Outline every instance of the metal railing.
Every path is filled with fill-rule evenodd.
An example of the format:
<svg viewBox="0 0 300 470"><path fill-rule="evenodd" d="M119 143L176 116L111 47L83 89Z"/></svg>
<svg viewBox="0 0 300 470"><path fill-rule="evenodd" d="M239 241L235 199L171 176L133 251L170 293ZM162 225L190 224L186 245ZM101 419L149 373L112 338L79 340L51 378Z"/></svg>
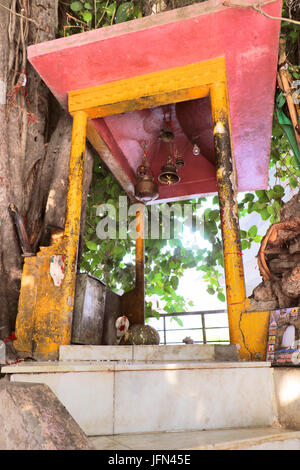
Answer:
<svg viewBox="0 0 300 470"><path fill-rule="evenodd" d="M163 338L162 344L182 344L182 341L167 341L167 332L186 332L187 337L189 331L191 335L194 331L202 331L202 341L194 340L194 343L206 344L211 343L216 343L229 344L229 340L207 340L207 334L208 330L212 330L225 329L229 330L228 324L223 326L206 326L205 321L205 315L218 314L222 314L227 313L227 310L205 310L207 311L184 312L179 312L168 314L164 313L160 315L159 321L162 320L162 328L156 328L157 332L162 333ZM178 318L187 316L191 316L200 317L199 322L195 317L195 327L184 328L184 321L183 323L183 327L173 328L167 328L166 321L167 323L167 318L178 317ZM151 316L149 319L157 317Z"/></svg>

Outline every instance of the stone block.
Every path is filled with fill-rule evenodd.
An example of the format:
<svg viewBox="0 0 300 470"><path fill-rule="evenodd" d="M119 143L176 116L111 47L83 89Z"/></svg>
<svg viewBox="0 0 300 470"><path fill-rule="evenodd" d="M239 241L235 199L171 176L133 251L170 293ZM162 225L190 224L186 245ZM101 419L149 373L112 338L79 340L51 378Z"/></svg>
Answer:
<svg viewBox="0 0 300 470"><path fill-rule="evenodd" d="M227 362L228 361L230 362L239 361L238 351L237 350L236 345L214 345L215 353L215 361L219 361L223 362L223 361Z"/></svg>
<svg viewBox="0 0 300 470"><path fill-rule="evenodd" d="M59 353L59 360L62 361L130 361L133 357L132 346L106 345L108 346L98 345L100 346L90 345L61 345Z"/></svg>
<svg viewBox="0 0 300 470"><path fill-rule="evenodd" d="M0 379L0 450L88 450L93 448L89 443L85 434L70 414L47 385L39 383L18 383L10 382L5 379Z"/></svg>

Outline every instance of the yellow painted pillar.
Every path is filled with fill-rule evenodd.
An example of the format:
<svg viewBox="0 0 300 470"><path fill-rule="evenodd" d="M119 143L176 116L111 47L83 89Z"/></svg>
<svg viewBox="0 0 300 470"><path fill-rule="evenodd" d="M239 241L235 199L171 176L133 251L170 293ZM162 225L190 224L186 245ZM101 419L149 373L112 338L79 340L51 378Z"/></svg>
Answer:
<svg viewBox="0 0 300 470"><path fill-rule="evenodd" d="M127 316L131 325L135 324L144 325L145 321L145 270L144 237L144 214L145 206L136 211L136 258L135 271L136 275L134 288L123 295L121 299L122 313Z"/></svg>
<svg viewBox="0 0 300 470"><path fill-rule="evenodd" d="M70 162L69 166L68 185L68 189L66 205L66 213L64 235L66 260L65 273L65 286L72 298L68 302L73 308L76 276L76 272L78 249L80 226L80 221L82 202L82 192L86 139L87 113L80 111L74 114L73 121Z"/></svg>
<svg viewBox="0 0 300 470"><path fill-rule="evenodd" d="M135 323L144 324L145 320L145 259L144 236L144 209L136 213L137 230L136 247L136 282L137 296L139 300L139 307L136 313Z"/></svg>
<svg viewBox="0 0 300 470"><path fill-rule="evenodd" d="M238 209L236 197L236 191L235 170L231 142L230 129L229 106L226 83L217 83L210 87L210 95L212 114L217 177L217 183L219 199L223 246L225 276L226 284L227 305L230 337L231 344L239 344L241 347L240 353L241 357L248 357L249 353L245 348L243 333L240 328L241 317L245 309L245 303L246 299L243 264L241 249Z"/></svg>
<svg viewBox="0 0 300 470"><path fill-rule="evenodd" d="M17 339L14 343L15 348L21 355L43 360L54 360L58 358L59 346L71 343L71 333L74 303L77 257L80 226L81 204L86 135L87 115L80 111L74 114L73 123L69 170L65 228L63 238L55 244L48 247L42 247L36 256L25 259L22 277L18 314L16 324L16 335ZM52 267L58 261L56 269L61 277L58 283L53 276Z"/></svg>

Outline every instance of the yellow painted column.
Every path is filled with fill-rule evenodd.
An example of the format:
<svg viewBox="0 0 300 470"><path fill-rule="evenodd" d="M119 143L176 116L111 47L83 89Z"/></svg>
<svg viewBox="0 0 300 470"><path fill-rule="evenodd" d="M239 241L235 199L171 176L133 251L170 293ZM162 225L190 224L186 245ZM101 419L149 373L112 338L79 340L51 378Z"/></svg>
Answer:
<svg viewBox="0 0 300 470"><path fill-rule="evenodd" d="M245 302L246 298L243 265L241 247L237 200L236 199L236 191L235 170L231 142L230 129L229 106L227 94L227 88L225 83L217 83L210 87L210 96L212 112L214 140L216 163L218 195L219 195L220 213L222 232L224 263L226 286L227 304L230 338L231 344L238 344L241 346L240 355L248 357L248 352L245 348L243 333L240 328L241 317L243 312L245 312Z"/></svg>
<svg viewBox="0 0 300 470"><path fill-rule="evenodd" d="M64 261L64 277L60 286L55 286L52 281L43 286L42 290L48 299L47 303L40 300L36 305L36 313L35 328L33 339L35 357L42 358L57 359L60 345L70 344L74 304L77 260L80 226L82 191L86 137L87 114L79 110L73 117L71 148L69 165L68 186L66 205L66 213L64 234L61 246L63 251L59 252L59 246L49 247L50 254L52 249L56 247L56 253L61 253ZM49 265L49 260L45 252L45 270Z"/></svg>
<svg viewBox="0 0 300 470"><path fill-rule="evenodd" d="M135 323L144 324L145 320L145 266L144 227L144 210L137 211L136 216L137 227L136 250L136 284L138 303L139 305L138 310L136 313Z"/></svg>
<svg viewBox="0 0 300 470"><path fill-rule="evenodd" d="M145 321L145 265L144 242L144 214L145 206L136 211L136 261L135 270L136 276L134 289L131 290L124 294L121 299L122 313L127 316L131 325L135 324L144 325Z"/></svg>
<svg viewBox="0 0 300 470"><path fill-rule="evenodd" d="M70 344L74 302L77 258L80 224L82 189L86 135L87 115L80 111L74 114L69 169L67 201L66 206L66 217L64 235L60 241L48 247L42 247L36 256L26 259L23 271L18 313L16 325L16 334L17 340L13 343L16 349L22 356L28 356L41 360L57 360L59 352L59 345ZM60 275L60 280L54 277L52 269L56 262L56 273Z"/></svg>
<svg viewBox="0 0 300 470"><path fill-rule="evenodd" d="M64 235L66 260L65 273L65 282L69 289L73 305L75 285L78 248L80 228L83 177L86 140L87 116L85 112L79 111L74 114L73 121L70 162L69 166L68 185L68 189L66 205L66 213Z"/></svg>

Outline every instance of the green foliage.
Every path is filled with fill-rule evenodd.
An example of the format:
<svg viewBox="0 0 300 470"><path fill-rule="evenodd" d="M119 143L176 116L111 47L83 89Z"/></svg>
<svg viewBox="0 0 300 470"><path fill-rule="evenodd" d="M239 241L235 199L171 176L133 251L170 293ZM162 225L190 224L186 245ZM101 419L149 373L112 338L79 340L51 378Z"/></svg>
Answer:
<svg viewBox="0 0 300 470"><path fill-rule="evenodd" d="M119 209L118 204L119 196L126 196L110 172L99 161L95 161L93 179L87 201L87 211L85 231L85 239L81 263L81 270L89 272L104 281L108 287L116 291L120 289L126 292L134 287L135 269L135 241L129 237L122 239L117 238L113 240L108 239L100 240L97 236L96 231L97 223L102 219L95 214L99 205L105 202L115 205L116 213L116 220L119 221ZM181 239L168 239L145 239L145 259L146 295L150 297L157 294L164 305L164 310L168 313L185 310L188 304L184 298L176 293L180 279L185 269L196 267L202 255L202 250L198 251L196 247L186 248L183 244ZM154 314L157 307L150 302L146 304L146 315ZM190 201L191 205L195 207L196 201Z"/></svg>
<svg viewBox="0 0 300 470"><path fill-rule="evenodd" d="M156 295L164 304L164 312L172 313L185 310L193 305L177 293L179 281L186 269L194 268L203 273L203 278L207 283L207 292L224 302L225 296L220 282L223 275L223 257L218 196L204 199L188 201L195 215L197 203L203 210L205 243L201 246L187 246L182 238L166 240L162 239L146 239L145 244L145 257L146 295L150 297ZM131 238L111 240L99 240L96 234L96 226L100 219L96 214L97 206L106 202L114 205L119 218L118 197L125 194L110 172L97 160L94 167L94 175L88 199L84 246L81 263L81 270L87 271L100 278L113 290L121 289L125 292L133 288L135 273L135 242ZM288 141L280 126L274 116L270 158L270 170L276 182L266 189L242 194L238 204L240 218L252 213L258 213L262 220L271 224L280 220L280 211L288 189L298 189L300 173ZM66 19L61 35L67 35L119 23L141 17L143 4L142 0L122 1L79 0L69 2L69 10L66 10ZM249 249L253 243L261 243L262 237L255 224L245 230L241 230L241 250ZM288 48L295 48L299 31L294 25L282 23L281 35L287 40ZM300 78L299 64L289 62L289 70L295 80ZM148 301L146 305L146 315L157 315L158 305ZM283 15L289 16L284 3ZM174 315L174 319L180 326L181 320Z"/></svg>
<svg viewBox="0 0 300 470"><path fill-rule="evenodd" d="M239 204L240 216L255 212L260 215L261 219L265 221L268 220L270 225L280 220L280 210L286 199L286 193L291 194L295 194L298 189L300 180L300 171L286 136L274 116L271 145L270 162L270 174L275 182L265 190L256 191L252 193L246 193ZM242 245L242 249L250 248L252 242L260 242L262 237L255 234L252 226L246 234L241 230Z"/></svg>
<svg viewBox="0 0 300 470"><path fill-rule="evenodd" d="M87 2L84 0L79 0L73 1L69 0L69 3L64 2L69 8L65 9L65 17L63 29L60 30L60 36L67 36L81 32L123 22L142 17L142 10L143 0L136 0L127 2L123 2L119 0L112 1L110 0L91 0Z"/></svg>

